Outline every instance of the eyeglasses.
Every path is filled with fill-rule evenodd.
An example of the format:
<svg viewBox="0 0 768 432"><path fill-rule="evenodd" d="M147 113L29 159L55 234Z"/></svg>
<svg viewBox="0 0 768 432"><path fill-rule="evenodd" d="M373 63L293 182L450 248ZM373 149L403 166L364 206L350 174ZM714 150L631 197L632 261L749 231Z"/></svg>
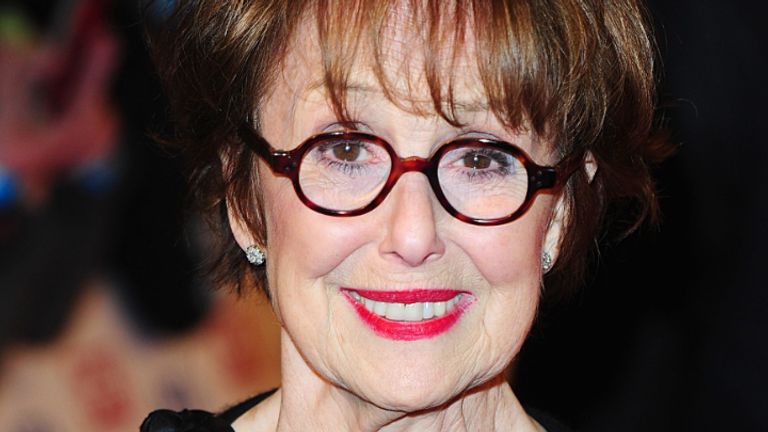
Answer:
<svg viewBox="0 0 768 432"><path fill-rule="evenodd" d="M441 146L427 159L416 157L400 158L389 143L379 137L366 133L345 131L319 134L310 138L291 151L277 151L248 125L240 127L240 137L253 151L267 163L275 175L289 178L299 199L309 208L322 214L337 216L355 216L364 214L376 208L386 197L401 176L409 171L421 172L426 176L437 199L449 214L467 223L478 225L500 225L517 219L529 208L538 192L559 187L575 169L558 167L537 166L518 146L502 141L482 138L463 138L451 141Z"/></svg>

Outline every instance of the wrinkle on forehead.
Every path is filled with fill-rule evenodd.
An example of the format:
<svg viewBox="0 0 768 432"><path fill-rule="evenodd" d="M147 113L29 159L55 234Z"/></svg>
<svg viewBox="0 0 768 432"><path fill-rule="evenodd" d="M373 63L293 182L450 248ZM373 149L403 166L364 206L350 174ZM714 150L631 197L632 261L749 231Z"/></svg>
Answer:
<svg viewBox="0 0 768 432"><path fill-rule="evenodd" d="M374 28L355 32L362 37L353 41L343 37L339 39L344 46L336 47L333 53L324 52L317 20L305 18L294 33L286 56L281 65L281 73L285 82L304 87L291 89L298 100L305 100L318 91L325 97L332 99L334 90L339 92L344 106L350 100L369 93L380 93L403 110L422 116L440 115L441 111L453 113L488 111L489 107L475 59L473 37L471 31L461 37L461 41L455 42L451 29L445 28L443 38L451 43L442 44L440 52L427 54L428 45L423 24L417 22L422 14L413 14L407 2L399 2L389 15L385 24L374 33ZM432 95L427 74L427 62L432 62L439 82L439 95ZM436 99L440 100L440 109L436 108ZM449 27L448 18L442 27Z"/></svg>
<svg viewBox="0 0 768 432"><path fill-rule="evenodd" d="M391 101L402 108L423 115L456 111L476 107L488 107L481 82L475 56L473 32L461 30L467 23L451 27L450 23L456 21L451 8L453 2L445 2L440 24L436 33L430 34L424 16L427 12L411 9L413 3L401 1L393 11L375 42L369 45L379 52L368 53L367 61L380 88ZM440 42L436 45L430 39L436 39Z"/></svg>
<svg viewBox="0 0 768 432"><path fill-rule="evenodd" d="M427 12L412 13L410 6L413 2L405 0L390 9L378 28L365 17L356 22L350 17L349 31L334 35L333 30L322 31L323 20L308 12L292 33L285 55L278 63L278 76L289 88L281 90L281 98L288 98L289 111L293 116L300 101L308 101L331 109L340 122L355 122L354 115L357 105L369 103L372 94L379 100L387 100L403 111L417 116L440 118L455 127L467 127L466 119L487 115L494 117L511 133L531 132L528 117L524 113L520 121L506 119L506 110L490 100L498 101L498 94L489 95L478 65L477 43L471 16L463 16L464 30L457 30L450 6L437 26L438 36L432 35L432 44L424 22ZM272 92L264 101L274 100ZM440 43L434 44L435 36Z"/></svg>

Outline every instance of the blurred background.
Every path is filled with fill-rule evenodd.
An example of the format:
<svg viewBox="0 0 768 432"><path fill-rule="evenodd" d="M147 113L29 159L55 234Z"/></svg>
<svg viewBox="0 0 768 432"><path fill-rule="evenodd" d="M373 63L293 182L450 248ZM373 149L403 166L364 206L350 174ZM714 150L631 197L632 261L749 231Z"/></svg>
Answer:
<svg viewBox="0 0 768 432"><path fill-rule="evenodd" d="M239 300L213 291L197 276L204 257L205 233L199 220L184 211L184 183L177 160L154 145L147 132L161 130L166 107L143 45L143 23L162 25L165 4L159 2L143 16L140 1L62 0L2 2L0 8L0 432L135 431L147 413L156 408L205 407L213 411L279 384L278 329L265 302L256 296Z"/></svg>
<svg viewBox="0 0 768 432"><path fill-rule="evenodd" d="M140 0L0 1L0 432L135 431L147 412L157 407L217 409L279 384L278 330L266 302L255 295L239 299L212 290L198 274L205 257L206 233L200 221L184 210L184 183L177 158L155 147L146 132L163 128L166 103L156 82L142 40L143 25L160 26L171 4L158 1L143 15ZM661 90L662 113L681 151L657 171L664 220L660 230L645 230L619 244L605 243L589 285L572 301L544 306L511 378L518 394L525 404L550 412L580 431L766 430L768 426L768 347L768 285L765 280L768 209L768 146L767 35L760 2L654 1L649 3L656 24L664 71Z"/></svg>

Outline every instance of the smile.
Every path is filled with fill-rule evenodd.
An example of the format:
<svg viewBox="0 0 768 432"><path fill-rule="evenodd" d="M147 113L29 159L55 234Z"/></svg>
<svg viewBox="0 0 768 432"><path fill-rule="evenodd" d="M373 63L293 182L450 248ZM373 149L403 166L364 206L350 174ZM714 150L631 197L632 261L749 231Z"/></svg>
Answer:
<svg viewBox="0 0 768 432"><path fill-rule="evenodd" d="M475 298L469 292L456 290L418 290L396 291L361 290L345 288L342 291L361 319L378 335L390 339L408 341L434 337L447 331L454 326L467 308L474 302Z"/></svg>

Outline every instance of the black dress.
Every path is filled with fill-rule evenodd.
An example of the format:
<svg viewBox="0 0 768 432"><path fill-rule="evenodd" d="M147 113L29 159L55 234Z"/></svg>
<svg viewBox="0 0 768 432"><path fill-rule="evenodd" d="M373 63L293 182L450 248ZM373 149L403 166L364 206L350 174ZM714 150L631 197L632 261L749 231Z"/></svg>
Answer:
<svg viewBox="0 0 768 432"><path fill-rule="evenodd" d="M144 420L140 428L140 432L234 432L231 426L239 417L265 399L274 394L277 389L272 389L242 402L220 413L216 414L201 410L183 410L178 412L164 409L154 411Z"/></svg>
<svg viewBox="0 0 768 432"><path fill-rule="evenodd" d="M220 413L216 414L200 410L183 410L178 412L169 410L158 410L153 412L145 419L140 428L140 432L235 432L230 425L247 411L274 393L278 389L273 389L238 404ZM549 432L572 432L568 428L545 414L537 410L527 410L528 414L534 418Z"/></svg>

